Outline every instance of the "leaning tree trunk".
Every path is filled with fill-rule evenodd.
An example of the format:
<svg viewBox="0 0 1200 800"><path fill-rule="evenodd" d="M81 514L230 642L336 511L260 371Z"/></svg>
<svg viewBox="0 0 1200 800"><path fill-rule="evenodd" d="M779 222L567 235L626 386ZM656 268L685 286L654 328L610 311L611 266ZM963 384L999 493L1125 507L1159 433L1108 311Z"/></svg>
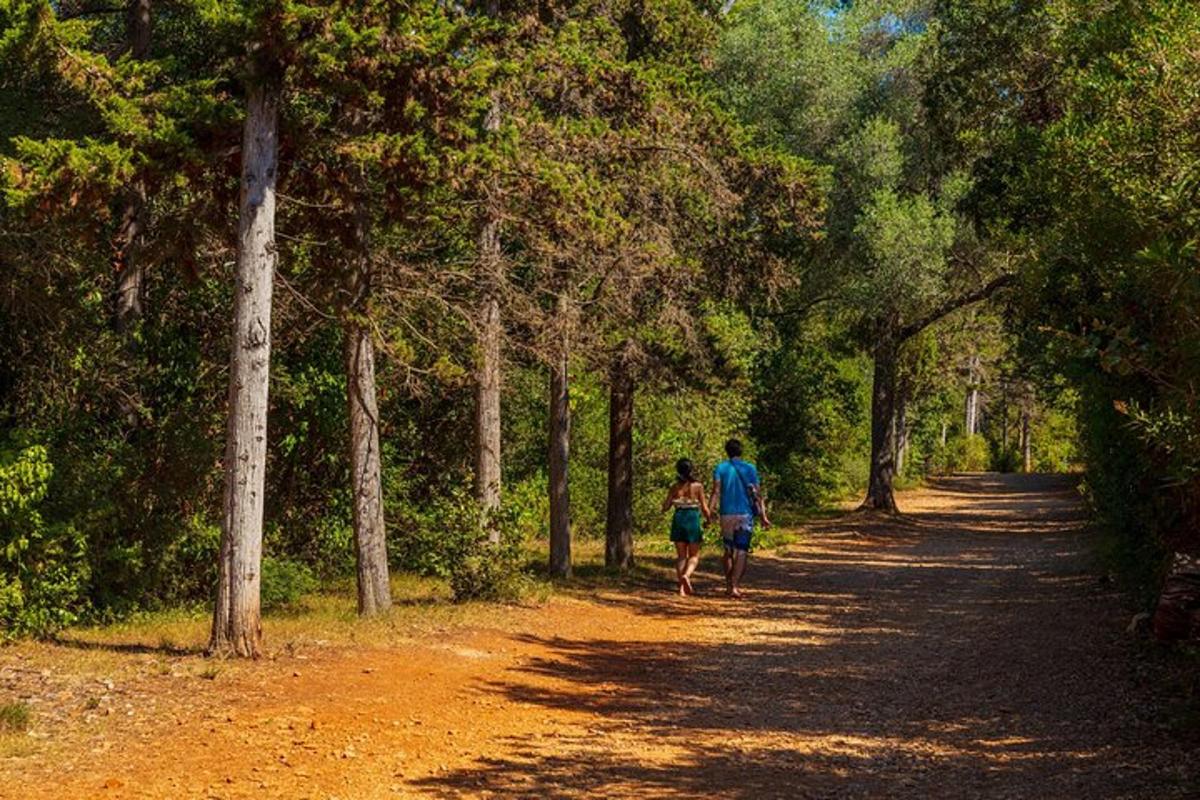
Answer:
<svg viewBox="0 0 1200 800"><path fill-rule="evenodd" d="M895 473L893 416L895 412L895 386L897 346L889 341L883 341L876 346L874 354L874 370L871 409L871 421L872 443L868 492L860 508L879 510L891 513L898 513L893 487Z"/></svg>
<svg viewBox="0 0 1200 800"><path fill-rule="evenodd" d="M610 421L605 563L607 567L627 570L633 566L633 462L634 380L627 346L614 362L610 382Z"/></svg>
<svg viewBox="0 0 1200 800"><path fill-rule="evenodd" d="M569 486L568 475L570 432L569 382L568 373L568 342L564 334L560 353L550 368L549 385L549 459L550 542L549 567L551 575L558 577L569 577L572 569Z"/></svg>
<svg viewBox="0 0 1200 800"><path fill-rule="evenodd" d="M224 513L220 552L218 589L209 652L255 657L261 652L260 587L266 453L272 286L275 263L274 219L278 148L278 85L252 85L248 94L242 146L242 170L225 461Z"/></svg>
<svg viewBox="0 0 1200 800"><path fill-rule="evenodd" d="M129 187L121 217L121 221L115 245L114 268L116 277L115 320L118 330L125 330L144 315L145 268L137 249L145 227L145 187L140 180ZM151 38L151 0L133 0L128 8L127 25L131 58L140 61L146 59L149 53Z"/></svg>
<svg viewBox="0 0 1200 800"><path fill-rule="evenodd" d="M344 321L344 347L350 435L349 454L351 469L353 514L359 614L365 616L387 610L391 604L382 493L379 420L376 391L374 347L371 333L364 320L373 281L373 271L367 239L367 223L360 211L356 224L355 236L359 246L355 265L348 275L347 290L349 296Z"/></svg>
<svg viewBox="0 0 1200 800"><path fill-rule="evenodd" d="M498 294L501 268L500 215L494 204L496 200L494 187L479 233L479 263L484 292L480 310L479 357L476 379L476 414L475 494L486 528L489 541L499 543L499 530L490 518L500 505L501 483L501 353L502 329ZM486 134L493 134L500 129L500 98L494 97L485 124Z"/></svg>

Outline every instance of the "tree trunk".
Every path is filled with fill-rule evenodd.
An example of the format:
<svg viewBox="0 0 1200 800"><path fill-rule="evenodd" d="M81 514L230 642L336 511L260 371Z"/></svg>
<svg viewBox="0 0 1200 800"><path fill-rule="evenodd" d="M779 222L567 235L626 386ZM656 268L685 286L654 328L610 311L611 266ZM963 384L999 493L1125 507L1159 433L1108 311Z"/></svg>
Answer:
<svg viewBox="0 0 1200 800"><path fill-rule="evenodd" d="M568 343L564 335L560 355L550 369L549 384L549 459L550 543L549 566L550 574L557 577L569 577L572 569L569 482L570 407L569 402Z"/></svg>
<svg viewBox="0 0 1200 800"><path fill-rule="evenodd" d="M610 380L610 421L605 563L607 567L627 570L633 566L633 463L634 381L627 344L613 364Z"/></svg>
<svg viewBox="0 0 1200 800"><path fill-rule="evenodd" d="M978 356L972 356L969 365L968 379L969 384L966 398L964 428L964 436L969 437L975 435L977 431L978 419L978 397L977 374Z"/></svg>
<svg viewBox="0 0 1200 800"><path fill-rule="evenodd" d="M269 376L272 286L275 263L275 200L278 148L278 86L273 83L249 87L242 145L242 166L226 447L224 463L225 478L223 527L220 547L219 580L209 651L257 658L261 650L260 587Z"/></svg>
<svg viewBox="0 0 1200 800"><path fill-rule="evenodd" d="M116 275L115 322L118 330L126 330L144 314L145 270L138 248L145 226L145 186L137 180L128 190L115 245L114 270ZM128 7L127 27L131 58L140 61L148 57L151 39L151 0L133 0Z"/></svg>
<svg viewBox="0 0 1200 800"><path fill-rule="evenodd" d="M1022 454L1023 458L1023 472L1028 473L1032 472L1033 467L1032 452L1031 427L1030 415L1028 411L1023 409L1021 419L1021 429L1020 433Z"/></svg>
<svg viewBox="0 0 1200 800"><path fill-rule="evenodd" d="M356 262L347 275L347 305L344 316L344 350L347 385L353 514L357 579L358 613L367 616L389 609L391 604L382 491L379 420L376 389L374 348L371 333L364 320L374 279L368 240L368 221L361 208L357 214L355 236L358 247Z"/></svg>
<svg viewBox="0 0 1200 800"><path fill-rule="evenodd" d="M1009 417L1009 387L1007 383L1002 381L1000 385L1001 397L1000 409L1001 423L1001 451L1007 455L1009 447L1010 434Z"/></svg>
<svg viewBox="0 0 1200 800"><path fill-rule="evenodd" d="M499 543L499 530L489 518L500 505L501 483L501 352L502 330L498 295L501 269L500 216L494 205L494 189L479 232L479 263L484 293L480 311L479 360L476 381L476 420L475 493L485 524L489 541ZM494 96L485 123L485 132L490 135L498 131L500 123L500 105L498 96Z"/></svg>
<svg viewBox="0 0 1200 800"><path fill-rule="evenodd" d="M941 425L940 438L940 443L943 448L947 445L948 424L944 419Z"/></svg>
<svg viewBox="0 0 1200 800"><path fill-rule="evenodd" d="M896 345L889 341L881 341L875 348L871 412L872 446L868 492L861 508L878 510L890 513L898 513L893 488L895 474L893 424L895 400L895 382L897 351Z"/></svg>
<svg viewBox="0 0 1200 800"><path fill-rule="evenodd" d="M350 454L359 615L367 616L386 610L391 606L385 521L383 512L379 422L376 394L373 341L370 332L361 324L352 321L346 324L345 356L346 362L350 435Z"/></svg>
<svg viewBox="0 0 1200 800"><path fill-rule="evenodd" d="M897 403L895 433L895 446L896 450L895 465L896 475L903 477L909 441L909 426L907 416L907 404L905 398L899 397Z"/></svg>

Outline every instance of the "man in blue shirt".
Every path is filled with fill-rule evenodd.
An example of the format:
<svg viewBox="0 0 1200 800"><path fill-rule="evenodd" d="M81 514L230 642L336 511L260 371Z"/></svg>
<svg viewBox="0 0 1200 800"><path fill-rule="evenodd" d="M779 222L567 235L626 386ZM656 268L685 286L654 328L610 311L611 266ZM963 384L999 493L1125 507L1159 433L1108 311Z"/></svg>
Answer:
<svg viewBox="0 0 1200 800"><path fill-rule="evenodd" d="M729 439L724 447L729 459L718 464L713 473L713 488L710 506L718 510L724 547L724 564L728 596L742 597L739 586L746 567L756 517L760 518L765 529L771 525L766 515L757 471L754 465L742 460L743 447L738 439Z"/></svg>

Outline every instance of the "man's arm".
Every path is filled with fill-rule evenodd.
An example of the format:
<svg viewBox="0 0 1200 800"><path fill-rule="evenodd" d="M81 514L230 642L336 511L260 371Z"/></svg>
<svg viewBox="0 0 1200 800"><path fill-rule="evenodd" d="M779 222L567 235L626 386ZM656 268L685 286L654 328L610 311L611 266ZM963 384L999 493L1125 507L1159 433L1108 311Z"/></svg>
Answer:
<svg viewBox="0 0 1200 800"><path fill-rule="evenodd" d="M709 506L715 515L720 507L721 480L714 476L713 490L709 500Z"/></svg>

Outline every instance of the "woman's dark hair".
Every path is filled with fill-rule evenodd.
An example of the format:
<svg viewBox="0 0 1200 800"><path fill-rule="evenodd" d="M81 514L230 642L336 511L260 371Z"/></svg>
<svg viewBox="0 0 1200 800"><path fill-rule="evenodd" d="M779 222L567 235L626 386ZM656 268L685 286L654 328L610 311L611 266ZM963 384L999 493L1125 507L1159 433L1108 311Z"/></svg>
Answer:
<svg viewBox="0 0 1200 800"><path fill-rule="evenodd" d="M725 451L730 458L741 457L743 453L742 443L737 438L730 438L725 445Z"/></svg>
<svg viewBox="0 0 1200 800"><path fill-rule="evenodd" d="M676 462L676 469L679 480L685 483L691 483L695 481L694 474L694 465L689 459L681 458Z"/></svg>

